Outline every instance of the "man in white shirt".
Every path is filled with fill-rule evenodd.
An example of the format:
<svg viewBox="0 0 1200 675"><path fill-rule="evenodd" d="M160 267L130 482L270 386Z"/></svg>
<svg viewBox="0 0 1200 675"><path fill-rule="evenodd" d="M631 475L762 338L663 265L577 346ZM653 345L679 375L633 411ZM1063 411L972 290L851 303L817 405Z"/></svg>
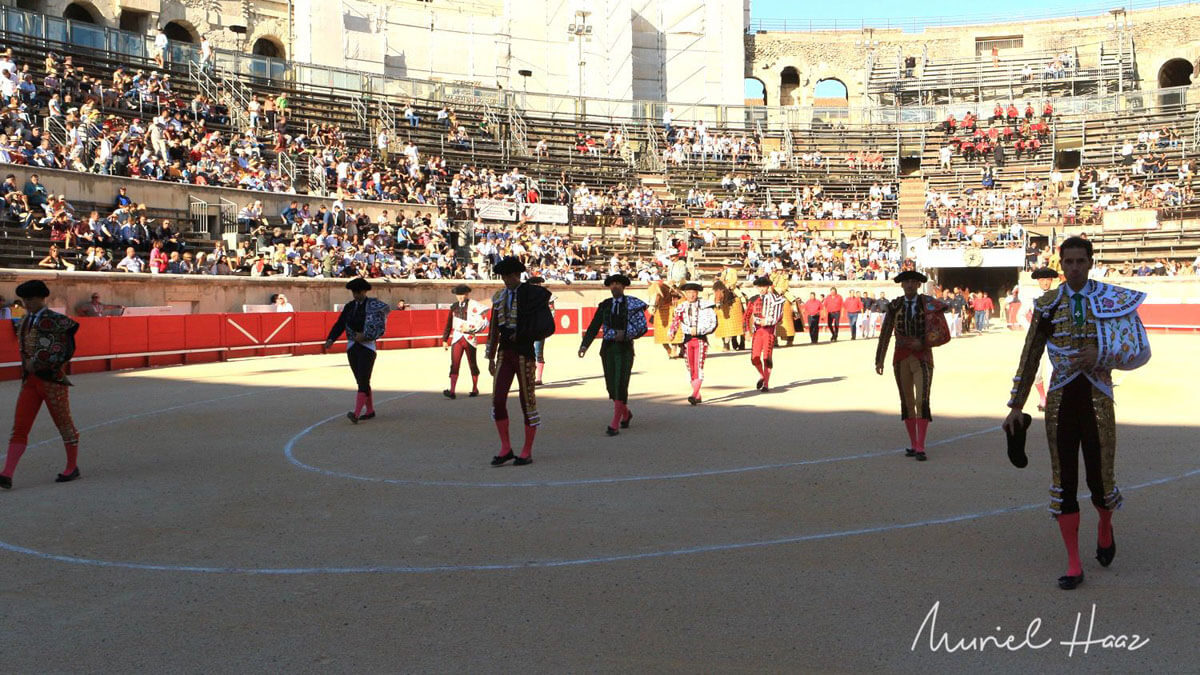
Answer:
<svg viewBox="0 0 1200 675"><path fill-rule="evenodd" d="M165 56L168 46L168 39L161 28L157 30L154 42L154 52L153 56L156 63L159 68L163 68L165 63Z"/></svg>
<svg viewBox="0 0 1200 675"><path fill-rule="evenodd" d="M135 249L129 246L126 250L126 256L120 261L116 267L118 271L133 273L141 273L145 270L146 262L136 255Z"/></svg>

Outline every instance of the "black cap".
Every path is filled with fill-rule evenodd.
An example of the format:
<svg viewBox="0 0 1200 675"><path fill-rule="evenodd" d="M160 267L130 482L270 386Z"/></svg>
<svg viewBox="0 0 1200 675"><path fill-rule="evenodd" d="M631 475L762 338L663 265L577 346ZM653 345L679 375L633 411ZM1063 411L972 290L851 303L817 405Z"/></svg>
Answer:
<svg viewBox="0 0 1200 675"><path fill-rule="evenodd" d="M619 274L612 274L605 278L604 283L606 287L614 283L618 283L627 286L631 285L631 281L629 277L623 274L617 273Z"/></svg>
<svg viewBox="0 0 1200 675"><path fill-rule="evenodd" d="M1026 455L1025 448L1027 431L1032 421L1031 415L1027 414L1022 414L1021 422L1014 432L1010 434L1006 429L1007 445L1007 453L1011 463L1017 468L1024 468L1028 463L1028 459Z"/></svg>
<svg viewBox="0 0 1200 675"><path fill-rule="evenodd" d="M769 277L765 275L755 278L754 284L756 287L773 286L773 283Z"/></svg>
<svg viewBox="0 0 1200 675"><path fill-rule="evenodd" d="M696 282L689 282L682 285L680 289L685 291L688 290L702 291L703 289L702 285Z"/></svg>
<svg viewBox="0 0 1200 675"><path fill-rule="evenodd" d="M905 270L895 277L894 282L899 283L905 281L914 280L923 283L927 282L928 278L923 274L914 270Z"/></svg>
<svg viewBox="0 0 1200 675"><path fill-rule="evenodd" d="M472 289L468 286L464 284L459 284L454 287L452 291L453 295L465 295L470 293Z"/></svg>
<svg viewBox="0 0 1200 675"><path fill-rule="evenodd" d="M357 277L346 283L345 288L353 292L365 292L370 290L371 286L367 280L361 277Z"/></svg>
<svg viewBox="0 0 1200 675"><path fill-rule="evenodd" d="M526 271L526 267L519 259L510 256L504 258L494 266L493 271L496 275L502 276L507 274L522 273Z"/></svg>
<svg viewBox="0 0 1200 675"><path fill-rule="evenodd" d="M1048 279L1059 279L1059 273L1047 267L1043 267L1033 271L1032 278L1036 280L1045 278Z"/></svg>
<svg viewBox="0 0 1200 675"><path fill-rule="evenodd" d="M37 297L44 298L49 297L50 292L46 284L40 280L31 280L22 283L16 287L15 293L19 298L26 299Z"/></svg>
<svg viewBox="0 0 1200 675"><path fill-rule="evenodd" d="M545 281L543 277L537 276L532 276L527 279L527 283L538 285L542 285Z"/></svg>

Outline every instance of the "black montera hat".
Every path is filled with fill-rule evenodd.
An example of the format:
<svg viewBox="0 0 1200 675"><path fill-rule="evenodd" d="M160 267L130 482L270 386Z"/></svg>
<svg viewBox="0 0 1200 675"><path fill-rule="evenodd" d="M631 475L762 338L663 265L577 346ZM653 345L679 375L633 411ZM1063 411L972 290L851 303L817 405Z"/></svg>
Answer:
<svg viewBox="0 0 1200 675"><path fill-rule="evenodd" d="M15 293L19 298L26 299L37 297L44 298L49 297L50 292L46 284L40 280L31 280L22 283L16 287Z"/></svg>
<svg viewBox="0 0 1200 675"><path fill-rule="evenodd" d="M371 286L367 280L361 277L356 277L345 284L345 288L353 292L365 292L370 290Z"/></svg>
<svg viewBox="0 0 1200 675"><path fill-rule="evenodd" d="M923 274L914 270L905 270L895 277L894 280L897 283L910 280L914 280L923 283L927 282L928 278Z"/></svg>
<svg viewBox="0 0 1200 675"><path fill-rule="evenodd" d="M1007 445L1007 452L1010 462L1017 468L1024 468L1028 463L1028 459L1025 451L1026 433L1032 421L1031 415L1027 414L1022 414L1021 423L1013 433L1009 433L1006 429Z"/></svg>
<svg viewBox="0 0 1200 675"><path fill-rule="evenodd" d="M680 288L680 290L689 290L702 291L704 286L696 282L689 282L683 284Z"/></svg>
<svg viewBox="0 0 1200 675"><path fill-rule="evenodd" d="M629 277L623 274L610 274L604 281L604 285L607 287L614 283L619 283L625 286L631 285L631 281Z"/></svg>
<svg viewBox="0 0 1200 675"><path fill-rule="evenodd" d="M772 280L768 276L764 275L755 279L754 286L759 287L768 286L773 286Z"/></svg>
<svg viewBox="0 0 1200 675"><path fill-rule="evenodd" d="M471 288L464 284L459 284L453 288L452 293L456 295L465 295L471 293Z"/></svg>
<svg viewBox="0 0 1200 675"><path fill-rule="evenodd" d="M1051 268L1043 267L1032 272L1032 278L1036 280L1044 278L1051 279L1059 279L1059 274Z"/></svg>
<svg viewBox="0 0 1200 675"><path fill-rule="evenodd" d="M497 275L501 275L516 273L522 273L526 271L526 267L519 259L510 256L504 258L495 265L492 271Z"/></svg>

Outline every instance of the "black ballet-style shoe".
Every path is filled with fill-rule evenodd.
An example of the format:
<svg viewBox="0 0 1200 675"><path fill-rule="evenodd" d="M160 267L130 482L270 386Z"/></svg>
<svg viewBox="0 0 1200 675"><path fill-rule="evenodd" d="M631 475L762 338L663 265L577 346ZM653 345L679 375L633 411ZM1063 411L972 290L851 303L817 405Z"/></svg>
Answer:
<svg viewBox="0 0 1200 675"><path fill-rule="evenodd" d="M1109 535L1113 537L1110 546L1106 547L1097 546L1096 553L1096 560L1104 567L1108 567L1112 562L1115 556L1115 552L1116 548L1115 543L1115 536Z"/></svg>
<svg viewBox="0 0 1200 675"><path fill-rule="evenodd" d="M606 435L611 437L619 434L618 430L612 427L606 427L605 431Z"/></svg>
<svg viewBox="0 0 1200 675"><path fill-rule="evenodd" d="M351 411L346 414L346 417L354 424L358 424L359 418L355 413Z"/></svg>
<svg viewBox="0 0 1200 675"><path fill-rule="evenodd" d="M1084 582L1084 573L1081 571L1079 575L1075 576L1067 575L1058 578L1058 585L1061 590L1073 590Z"/></svg>
<svg viewBox="0 0 1200 675"><path fill-rule="evenodd" d="M699 405L700 399L692 396L688 396L687 401L693 406Z"/></svg>
<svg viewBox="0 0 1200 675"><path fill-rule="evenodd" d="M633 414L630 412L627 417L626 417L620 422L620 426L622 429L626 429L630 428L630 423L633 418Z"/></svg>
<svg viewBox="0 0 1200 675"><path fill-rule="evenodd" d="M918 451L914 453L914 455L916 460L922 462L926 461L927 459L926 453L922 451Z"/></svg>
<svg viewBox="0 0 1200 675"><path fill-rule="evenodd" d="M54 482L59 483L71 482L78 479L81 477L81 472L77 466L71 473L67 474L58 473Z"/></svg>
<svg viewBox="0 0 1200 675"><path fill-rule="evenodd" d="M770 390L769 387L765 385L761 387L760 391L763 393L769 393Z"/></svg>
<svg viewBox="0 0 1200 675"><path fill-rule="evenodd" d="M376 416L376 412L368 412L358 417L359 421L372 419Z"/></svg>
<svg viewBox="0 0 1200 675"><path fill-rule="evenodd" d="M504 455L494 456L491 462L491 466L500 466L511 460L515 459L515 455L510 451Z"/></svg>
<svg viewBox="0 0 1200 675"><path fill-rule="evenodd" d="M531 464L533 462L532 457L516 457L513 462L513 466L523 466Z"/></svg>
<svg viewBox="0 0 1200 675"><path fill-rule="evenodd" d="M452 391L447 389L442 392L445 397L452 400L456 398L456 394Z"/></svg>
<svg viewBox="0 0 1200 675"><path fill-rule="evenodd" d="M757 382L755 386L756 390L762 390L764 381L761 377Z"/></svg>
<svg viewBox="0 0 1200 675"><path fill-rule="evenodd" d="M916 453L915 449L909 448L907 450L906 448L905 453L904 452L905 457L913 457L917 454Z"/></svg>
<svg viewBox="0 0 1200 675"><path fill-rule="evenodd" d="M542 380L538 379L539 380L535 380L534 383L537 386L541 386L545 383Z"/></svg>
<svg viewBox="0 0 1200 675"><path fill-rule="evenodd" d="M479 396L480 391L476 390L472 390L468 395L470 397L475 397Z"/></svg>
<svg viewBox="0 0 1200 675"><path fill-rule="evenodd" d="M0 488L7 489L11 489L13 484L12 483L12 477L0 476Z"/></svg>

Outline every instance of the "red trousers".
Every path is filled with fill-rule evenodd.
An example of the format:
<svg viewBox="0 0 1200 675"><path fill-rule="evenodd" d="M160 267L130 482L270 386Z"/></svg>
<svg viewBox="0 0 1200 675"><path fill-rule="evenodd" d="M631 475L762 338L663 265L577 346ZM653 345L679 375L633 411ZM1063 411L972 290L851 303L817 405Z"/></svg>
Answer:
<svg viewBox="0 0 1200 675"><path fill-rule="evenodd" d="M450 375L457 375L459 371L459 366L464 353L466 356L469 369L472 375L478 375L480 372L477 362L476 355L476 347L464 339L460 339L451 346L451 362Z"/></svg>
<svg viewBox="0 0 1200 675"><path fill-rule="evenodd" d="M772 357L775 339L775 328L771 326L757 328L754 332L751 351L751 361L758 367L772 368L773 364Z"/></svg>
<svg viewBox="0 0 1200 675"><path fill-rule="evenodd" d="M79 436L72 419L70 411L68 389L66 385L50 382L34 375L28 375L23 382L17 401L10 444L27 445L29 432L44 402L65 444L77 444Z"/></svg>

